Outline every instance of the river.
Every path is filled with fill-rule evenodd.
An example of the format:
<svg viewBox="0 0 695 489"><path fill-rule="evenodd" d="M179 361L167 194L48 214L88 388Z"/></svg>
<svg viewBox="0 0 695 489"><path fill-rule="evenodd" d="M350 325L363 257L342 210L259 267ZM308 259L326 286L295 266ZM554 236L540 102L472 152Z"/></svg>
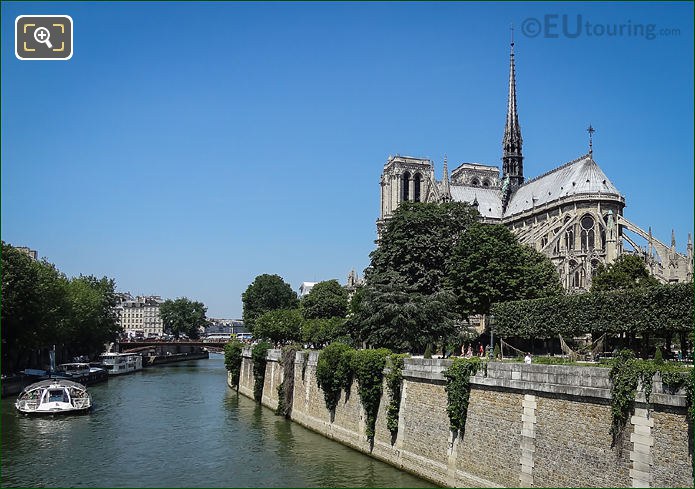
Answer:
<svg viewBox="0 0 695 489"><path fill-rule="evenodd" d="M107 382L89 387L94 402L90 414L46 417L28 417L17 412L13 405L16 395L2 400L2 487L435 487L427 482L323 437L283 418L225 386L226 372L221 355L211 355L210 359L154 367L129 375L111 378Z"/></svg>

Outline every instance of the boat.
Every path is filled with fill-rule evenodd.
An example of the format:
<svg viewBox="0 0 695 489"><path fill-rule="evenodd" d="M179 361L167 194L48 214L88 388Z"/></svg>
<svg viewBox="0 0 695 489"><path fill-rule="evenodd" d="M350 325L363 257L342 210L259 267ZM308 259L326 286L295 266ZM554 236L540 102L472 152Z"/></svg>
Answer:
<svg viewBox="0 0 695 489"><path fill-rule="evenodd" d="M65 379L50 379L37 382L26 387L20 394L14 405L21 413L32 414L50 414L87 412L91 407L91 398L84 385Z"/></svg>
<svg viewBox="0 0 695 489"><path fill-rule="evenodd" d="M108 379L108 374L107 369L89 365L91 364L84 362L73 362L58 365L55 372L52 375L52 377L70 380L86 385L91 385Z"/></svg>
<svg viewBox="0 0 695 489"><path fill-rule="evenodd" d="M109 375L117 375L129 373L141 370L143 367L143 362L142 355L138 353L102 353L100 357L104 368L106 369Z"/></svg>

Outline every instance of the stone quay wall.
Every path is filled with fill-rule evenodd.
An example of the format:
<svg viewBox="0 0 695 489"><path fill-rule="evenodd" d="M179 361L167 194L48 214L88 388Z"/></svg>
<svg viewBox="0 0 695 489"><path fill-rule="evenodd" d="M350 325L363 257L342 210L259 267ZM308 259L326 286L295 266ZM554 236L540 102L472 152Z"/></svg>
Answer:
<svg viewBox="0 0 695 489"><path fill-rule="evenodd" d="M389 397L385 386L377 418L374 443L371 447L364 433L366 417L354 381L349 396L343 394L333 415L325 406L324 397L316 382L317 352L298 352L295 361L293 401L290 418L301 425L362 452L443 486L466 487L693 487L692 456L692 429L687 420L684 392L673 394L665 392L657 374L648 407L641 391L637 395L635 412L625 429L622 441L612 448L609 370L605 368L494 362L471 378L471 391L465 434L457 436L449 430L444 372L452 360L426 359L405 359L398 431L393 437L386 426ZM278 402L277 386L284 380L280 350L270 350L268 354L262 404L275 410ZM253 380L250 350L245 350L238 392L253 398Z"/></svg>

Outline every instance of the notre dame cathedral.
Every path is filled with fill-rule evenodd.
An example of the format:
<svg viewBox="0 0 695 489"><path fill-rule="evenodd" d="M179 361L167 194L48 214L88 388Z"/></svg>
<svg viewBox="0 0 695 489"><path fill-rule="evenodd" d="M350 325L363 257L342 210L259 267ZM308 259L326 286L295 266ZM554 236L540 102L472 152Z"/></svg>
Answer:
<svg viewBox="0 0 695 489"><path fill-rule="evenodd" d="M388 158L381 177L381 215L376 224L379 236L386 221L402 201L431 202L457 201L470 203L477 208L484 222L501 223L509 227L521 241L546 254L557 268L565 289L578 292L589 289L593 273L600 263L609 264L623 253L635 253L640 255L653 275L663 283L691 281L693 276L693 255L692 238L688 234L687 256L677 252L673 233L670 247L652 236L651 228L646 232L622 216L626 200L593 159L591 139L593 128L588 129L590 138L589 153L528 181L523 174L522 139L517 110L513 41L511 46L508 103L502 147L502 174L500 179L499 167L473 163L462 163L449 174L446 157L443 163L443 180L435 180L433 160L424 158L397 156Z"/></svg>

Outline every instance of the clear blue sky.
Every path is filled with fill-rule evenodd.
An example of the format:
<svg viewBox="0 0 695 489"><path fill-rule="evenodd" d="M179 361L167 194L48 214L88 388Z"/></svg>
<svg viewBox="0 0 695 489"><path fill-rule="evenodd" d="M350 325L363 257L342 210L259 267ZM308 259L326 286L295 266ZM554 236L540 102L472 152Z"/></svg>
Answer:
<svg viewBox="0 0 695 489"><path fill-rule="evenodd" d="M627 199L626 217L669 244L672 227L682 251L693 226L693 4L409 3L22 3L2 2L2 240L31 247L70 276L82 273L113 277L120 291L203 300L211 317L241 317L241 294L259 273L278 273L296 290L301 282L337 278L343 283L352 267L361 275L373 250L379 206L379 176L390 153L433 157L440 179L442 157L447 154L451 168L464 161L499 165L506 103L510 23L515 23L519 112L524 141L525 176L534 177L587 152L587 124L595 126L594 158ZM20 14L69 14L74 20L74 57L67 62L21 61L14 57L14 20ZM599 35L613 24L655 26L654 40L625 30L622 36ZM574 38L561 32L564 14L572 36L577 18L592 25ZM532 38L533 20L559 24Z"/></svg>

